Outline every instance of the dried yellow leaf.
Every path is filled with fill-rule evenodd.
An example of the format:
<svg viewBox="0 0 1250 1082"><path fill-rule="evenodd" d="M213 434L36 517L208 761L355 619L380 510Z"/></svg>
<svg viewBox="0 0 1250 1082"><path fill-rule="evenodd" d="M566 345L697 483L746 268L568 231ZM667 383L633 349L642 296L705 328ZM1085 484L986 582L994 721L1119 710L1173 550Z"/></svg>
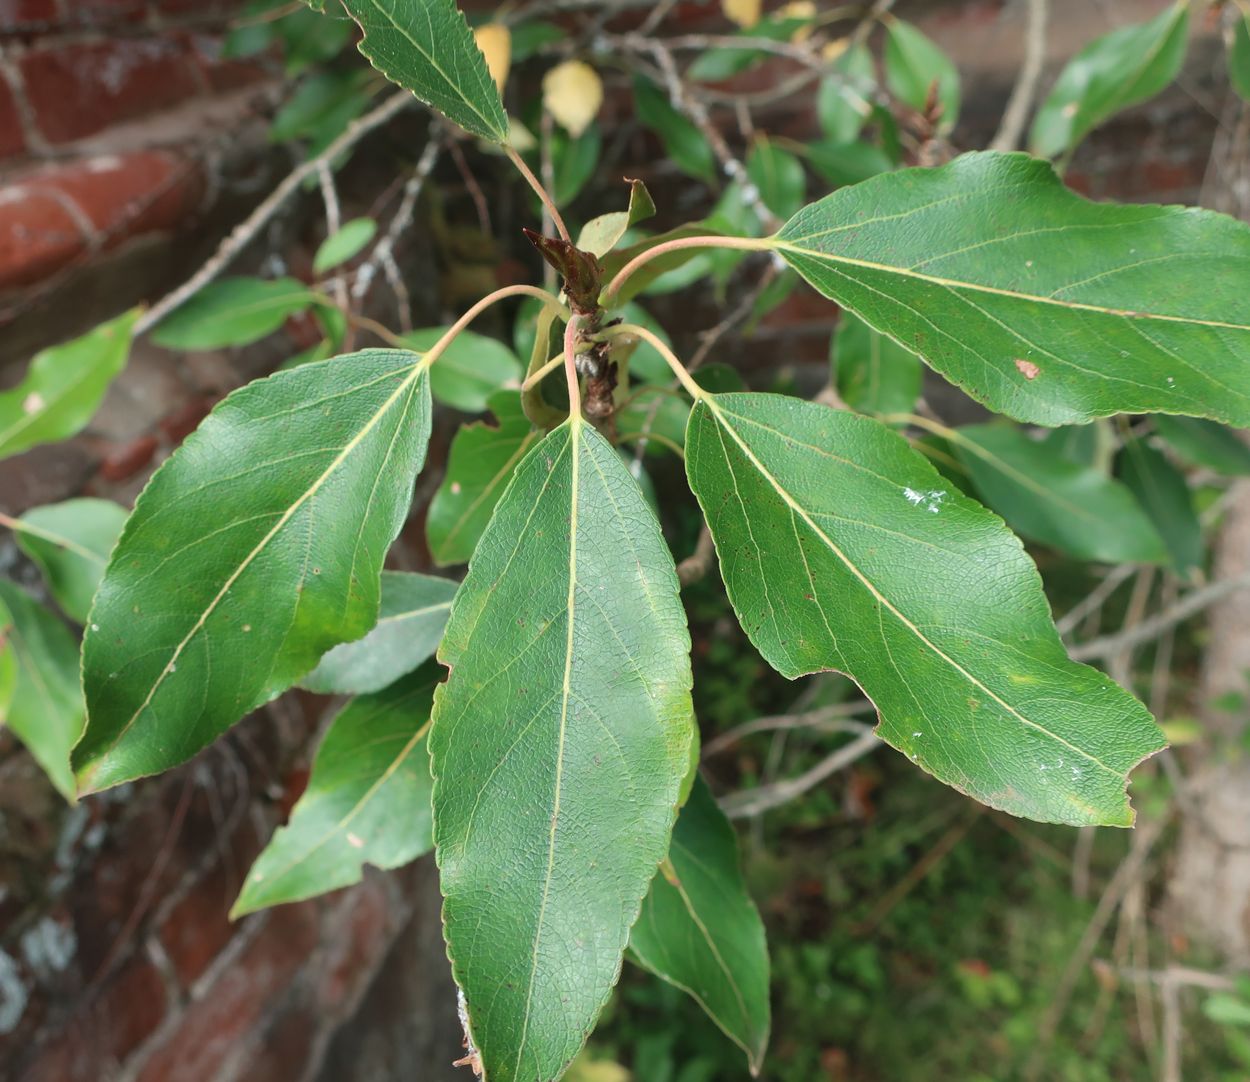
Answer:
<svg viewBox="0 0 1250 1082"><path fill-rule="evenodd" d="M760 20L762 12L762 0L722 0L722 9L725 16L743 29L754 27Z"/></svg>
<svg viewBox="0 0 1250 1082"><path fill-rule="evenodd" d="M543 81L543 105L554 119L574 137L580 136L595 118L603 101L603 89L601 79L590 66L581 61L569 60L546 72Z"/></svg>
<svg viewBox="0 0 1250 1082"><path fill-rule="evenodd" d="M495 23L489 23L474 29L474 36L478 47L484 55L490 75L502 94L510 70L511 56L511 34L507 26Z"/></svg>
<svg viewBox="0 0 1250 1082"><path fill-rule="evenodd" d="M797 19L814 20L817 15L817 8L815 3L810 0L792 0L792 2L785 4L775 13L775 17L782 20ZM813 28L809 25L798 27L791 36L791 42L797 44L806 40L813 33Z"/></svg>

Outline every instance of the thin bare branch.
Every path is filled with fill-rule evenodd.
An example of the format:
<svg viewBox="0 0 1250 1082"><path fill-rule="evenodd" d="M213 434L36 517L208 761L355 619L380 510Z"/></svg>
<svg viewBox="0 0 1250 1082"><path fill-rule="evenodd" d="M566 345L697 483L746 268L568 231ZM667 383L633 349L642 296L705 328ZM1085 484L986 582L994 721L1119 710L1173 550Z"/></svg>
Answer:
<svg viewBox="0 0 1250 1082"><path fill-rule="evenodd" d="M1023 62L1007 105L998 131L990 145L990 149L1000 151L1012 151L1018 148L1038 86L1044 63L1049 5L1048 0L1028 0L1028 11Z"/></svg>

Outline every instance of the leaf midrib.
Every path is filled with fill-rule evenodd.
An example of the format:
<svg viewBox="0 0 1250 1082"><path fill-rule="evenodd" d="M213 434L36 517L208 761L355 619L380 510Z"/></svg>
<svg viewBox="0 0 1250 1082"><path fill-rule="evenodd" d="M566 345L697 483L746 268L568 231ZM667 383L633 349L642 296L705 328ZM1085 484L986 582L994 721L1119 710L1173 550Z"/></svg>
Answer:
<svg viewBox="0 0 1250 1082"><path fill-rule="evenodd" d="M928 649L1022 724L1053 740L1118 779L1123 776L1093 755L1025 716L934 643L878 589L874 582L843 552L751 450L730 424L710 396L706 396L698 403L707 407L720 427L728 433L760 475L766 479L794 514L798 515L835 556L869 592L882 608L887 610Z"/></svg>
<svg viewBox="0 0 1250 1082"><path fill-rule="evenodd" d="M912 269L827 252L775 238L771 241L776 249L791 252L823 262L883 272L917 280L954 290L963 290L1066 309L1120 317L1126 320L1141 320L1240 331L1250 331L1250 324L1245 324L1136 310L1118 309L1082 302L1071 301L918 272Z"/></svg>

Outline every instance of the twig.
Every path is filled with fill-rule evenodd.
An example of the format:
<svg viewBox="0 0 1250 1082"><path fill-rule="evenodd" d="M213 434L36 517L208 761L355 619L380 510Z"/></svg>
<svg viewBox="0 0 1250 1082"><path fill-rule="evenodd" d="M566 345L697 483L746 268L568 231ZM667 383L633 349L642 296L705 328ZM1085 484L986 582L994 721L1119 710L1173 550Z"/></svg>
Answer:
<svg viewBox="0 0 1250 1082"><path fill-rule="evenodd" d="M728 795L720 800L721 808L729 818L737 819L755 816L792 800L818 785L833 774L849 766L883 744L872 731L867 731L837 750L807 771L792 778Z"/></svg>
<svg viewBox="0 0 1250 1082"><path fill-rule="evenodd" d="M859 734L871 731L871 726L851 719L853 714L869 712L872 708L870 703L861 702L834 706L799 713L761 717L738 725L717 736L703 745L701 758L705 760L720 753L748 736L762 732L807 729L830 733L847 732Z"/></svg>
<svg viewBox="0 0 1250 1082"><path fill-rule="evenodd" d="M370 133L416 103L417 99L405 90L392 95L371 111L351 123L345 131L319 154L298 166L223 240L211 258L189 279L146 311L135 324L135 335L143 334L188 300L216 277L239 254L291 195L297 191L302 183L320 169L321 163L333 161Z"/></svg>
<svg viewBox="0 0 1250 1082"><path fill-rule="evenodd" d="M342 223L341 210L331 164L328 160L320 160L317 171L320 189L325 209L327 238L333 236L340 230ZM346 280L337 275L332 286L334 298L339 307L345 311L349 310L349 299Z"/></svg>
<svg viewBox="0 0 1250 1082"><path fill-rule="evenodd" d="M1082 934L1063 971L1047 1012L1040 1025L1032 1053L1024 1073L1027 1082L1037 1078L1042 1065L1042 1059L1050 1045L1078 980L1086 969L1090 956L1129 887L1136 881L1153 846L1161 834L1167 821L1166 817L1137 826L1129 852L1116 871L1103 893L1093 915Z"/></svg>
<svg viewBox="0 0 1250 1082"><path fill-rule="evenodd" d="M1101 607L1121 584L1134 574L1136 567L1131 564L1120 565L1109 571L1100 583L1081 601L1056 621L1056 626L1061 636L1066 636L1076 629L1087 616Z"/></svg>
<svg viewBox="0 0 1250 1082"><path fill-rule="evenodd" d="M1018 147L1037 89L1044 63L1049 0L1028 0L1028 18L1025 34L1025 48L1022 66L1002 118L1001 124L988 149L999 151L1013 151Z"/></svg>
<svg viewBox="0 0 1250 1082"><path fill-rule="evenodd" d="M1175 604L1162 612L1123 632L1098 638L1074 647L1068 652L1074 660L1083 661L1105 658L1154 639L1231 594L1250 587L1250 572L1231 578L1211 583L1204 587L1189 592Z"/></svg>
<svg viewBox="0 0 1250 1082"><path fill-rule="evenodd" d="M709 529L705 524L700 531L694 552L677 564L677 572L680 585L685 587L701 580L709 571L715 556L715 546Z"/></svg>

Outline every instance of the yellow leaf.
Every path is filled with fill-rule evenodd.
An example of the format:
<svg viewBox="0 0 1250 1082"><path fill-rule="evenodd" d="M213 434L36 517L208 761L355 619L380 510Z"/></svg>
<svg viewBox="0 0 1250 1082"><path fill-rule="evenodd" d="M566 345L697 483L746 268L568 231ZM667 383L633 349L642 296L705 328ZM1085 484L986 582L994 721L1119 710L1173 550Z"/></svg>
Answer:
<svg viewBox="0 0 1250 1082"><path fill-rule="evenodd" d="M797 19L815 20L817 13L816 4L810 0L792 0L792 2L785 4L775 13L775 17L780 20ZM791 42L797 44L801 43L811 36L813 28L809 25L798 27L791 36Z"/></svg>
<svg viewBox="0 0 1250 1082"><path fill-rule="evenodd" d="M510 69L511 55L511 36L508 27L501 24L491 23L475 28L474 34L477 45L485 57L489 73L502 94Z"/></svg>
<svg viewBox="0 0 1250 1082"><path fill-rule="evenodd" d="M567 61L548 71L543 80L543 105L557 122L575 137L580 136L594 119L603 101L603 88L600 78L590 66L580 61Z"/></svg>
<svg viewBox="0 0 1250 1082"><path fill-rule="evenodd" d="M739 26L743 28L752 28L760 21L762 10L762 0L722 0L722 9L725 16Z"/></svg>
<svg viewBox="0 0 1250 1082"><path fill-rule="evenodd" d="M821 50L821 54L822 58L830 62L837 60L849 47L850 39L846 37L842 37L828 42Z"/></svg>

